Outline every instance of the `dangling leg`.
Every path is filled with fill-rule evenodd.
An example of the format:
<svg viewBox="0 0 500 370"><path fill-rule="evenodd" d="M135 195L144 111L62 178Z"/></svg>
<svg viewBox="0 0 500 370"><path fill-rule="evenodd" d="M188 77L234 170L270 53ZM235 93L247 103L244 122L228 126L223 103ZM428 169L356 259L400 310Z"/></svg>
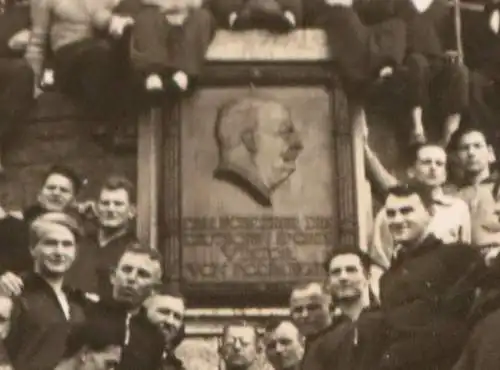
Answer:
<svg viewBox="0 0 500 370"><path fill-rule="evenodd" d="M409 91L408 96L410 102L412 123L411 140L413 142L421 143L427 141L423 120L423 110L426 103L427 103L429 91L429 82L430 66L426 57L421 54L412 54L407 57L406 63L407 69L407 77L406 79Z"/></svg>
<svg viewBox="0 0 500 370"><path fill-rule="evenodd" d="M185 92L193 87L196 79L200 74L205 58L206 53L215 32L216 26L215 20L211 14L205 9L195 9L189 16L183 26L181 32L174 36L178 36L175 40L171 40L172 51L170 52L171 60L169 67L172 71L172 81L175 85L174 87L181 92Z"/></svg>
<svg viewBox="0 0 500 370"><path fill-rule="evenodd" d="M444 111L446 116L444 124L442 140L444 145L447 145L450 141L454 133L459 129L462 116L462 113L467 109L469 104L468 71L467 67L460 63L453 61L443 63L443 73L447 74L445 81L446 85L445 85L442 93L444 105Z"/></svg>
<svg viewBox="0 0 500 370"><path fill-rule="evenodd" d="M163 91L164 87L162 77L168 67L168 60L171 57L167 48L167 40L171 28L164 14L160 12L157 8L149 7L142 10L137 16L135 20L135 24L132 30L131 41L131 61L132 67L139 77L143 81L145 90L151 92Z"/></svg>

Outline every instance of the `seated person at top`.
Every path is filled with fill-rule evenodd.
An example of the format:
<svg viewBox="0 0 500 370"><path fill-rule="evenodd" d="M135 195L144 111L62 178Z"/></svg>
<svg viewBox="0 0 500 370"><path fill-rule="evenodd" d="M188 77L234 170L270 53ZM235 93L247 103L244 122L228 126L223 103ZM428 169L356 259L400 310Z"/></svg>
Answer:
<svg viewBox="0 0 500 370"><path fill-rule="evenodd" d="M107 115L123 108L126 94L130 93L130 87L123 84L127 81L126 64L117 49L118 42L114 42L106 36L113 36L118 39L122 36L124 29L133 22L131 17L112 14L117 2L109 0L73 0L62 2L55 0L37 0L32 3L32 36L27 48L26 57L35 74L35 95L40 94L39 85L48 50L52 53L52 59L56 82L63 92L80 99L97 113ZM50 51L45 47L50 44Z"/></svg>
<svg viewBox="0 0 500 370"><path fill-rule="evenodd" d="M176 94L185 92L192 89L196 78L200 74L205 58L206 52L214 34L216 25L213 16L208 10L201 7L201 0L176 1L168 0L143 0L143 5L134 16L134 25L131 31L131 47L130 54L132 67L139 76L146 91L155 92L166 91Z"/></svg>

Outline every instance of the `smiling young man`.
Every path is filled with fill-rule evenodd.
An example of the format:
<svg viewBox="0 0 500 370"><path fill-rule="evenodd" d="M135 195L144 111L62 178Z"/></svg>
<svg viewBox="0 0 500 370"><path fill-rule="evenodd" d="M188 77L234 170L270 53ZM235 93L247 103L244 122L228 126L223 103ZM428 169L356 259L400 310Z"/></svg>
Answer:
<svg viewBox="0 0 500 370"><path fill-rule="evenodd" d="M275 370L299 370L304 352L304 339L295 325L290 320L275 320L268 323L265 330L264 340L266 356L268 360Z"/></svg>
<svg viewBox="0 0 500 370"><path fill-rule="evenodd" d="M13 320L11 329L5 343L14 368L25 370L53 370L64 355L66 339L72 325L84 321L84 313L83 308L86 303L85 296L81 293L67 288L65 284L65 275L72 265L76 257L81 232L76 221L66 214L57 212L49 212L38 217L31 225L30 248L34 261L34 270L22 276L23 286L23 291L16 301L16 308L19 312Z"/></svg>
<svg viewBox="0 0 500 370"><path fill-rule="evenodd" d="M470 273L483 264L479 253L465 243L446 243L429 233L429 227L432 217L422 198L419 188L406 185L401 185L391 189L385 203L389 230L397 246L391 265L382 277L380 283L380 326L364 325L372 317L362 316L358 322L360 332L359 341L362 353L370 353L374 357L364 356L364 362L360 369L372 369L377 361L379 368L390 370L449 369L457 359L468 334L468 325L467 320L475 290L475 282Z"/></svg>

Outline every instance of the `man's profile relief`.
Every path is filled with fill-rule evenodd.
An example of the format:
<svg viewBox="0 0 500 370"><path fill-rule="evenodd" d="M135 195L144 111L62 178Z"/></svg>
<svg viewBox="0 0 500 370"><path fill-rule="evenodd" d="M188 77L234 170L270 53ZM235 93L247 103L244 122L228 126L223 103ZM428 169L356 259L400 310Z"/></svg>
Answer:
<svg viewBox="0 0 500 370"><path fill-rule="evenodd" d="M264 97L249 96L228 102L219 109L215 124L215 135L219 151L219 162L213 176L219 180L228 182L242 189L258 203L265 207L272 207L271 195L277 188L293 174L296 169L296 160L303 147L302 143L292 121L290 110L281 103Z"/></svg>

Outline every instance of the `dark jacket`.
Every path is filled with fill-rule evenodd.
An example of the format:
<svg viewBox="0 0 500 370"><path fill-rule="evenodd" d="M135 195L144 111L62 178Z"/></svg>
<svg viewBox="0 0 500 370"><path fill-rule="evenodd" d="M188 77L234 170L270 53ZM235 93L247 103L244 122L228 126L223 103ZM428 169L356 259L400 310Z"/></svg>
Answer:
<svg viewBox="0 0 500 370"><path fill-rule="evenodd" d="M92 322L103 330L113 330L118 332L121 338L122 348L122 358L117 370L154 370L161 369L161 365L164 346L164 342L163 337L159 330L149 321L144 310L140 310L137 314L133 315L128 319L128 312L127 307L111 300L107 300L96 303L88 308L87 313L87 320Z"/></svg>
<svg viewBox="0 0 500 370"><path fill-rule="evenodd" d="M342 315L334 317L332 324L327 328L312 336L309 336L306 340L305 350L301 365L301 370L325 370L335 368L334 365L341 357L339 350L343 341L351 341L352 329L352 323L348 317Z"/></svg>
<svg viewBox="0 0 500 370"><path fill-rule="evenodd" d="M16 370L53 370L62 358L65 352L67 338L74 325L84 321L84 307L88 303L83 293L68 288L64 288L70 307L70 318L67 319L53 290L40 276L34 273L28 273L23 276L24 288L23 293L15 303L15 313L12 324L11 330L5 342L8 354Z"/></svg>
<svg viewBox="0 0 500 370"><path fill-rule="evenodd" d="M101 247L98 242L97 232L90 234L81 241L79 246L77 258L66 278L67 284L81 290L98 294L104 300L109 300L111 297L111 286L110 279L111 273L127 247L138 241L134 232L130 231L112 240L105 246Z"/></svg>
<svg viewBox="0 0 500 370"><path fill-rule="evenodd" d="M473 300L476 280L475 273L482 264L482 260L477 251L467 245L461 244L445 245L431 235L415 248L400 253L386 273L381 277L380 290L382 318L386 332L373 335L374 338L386 338L386 344L381 340L377 342L384 347L380 369L428 369L432 363L433 369L448 369L458 357L469 332L467 319Z"/></svg>

